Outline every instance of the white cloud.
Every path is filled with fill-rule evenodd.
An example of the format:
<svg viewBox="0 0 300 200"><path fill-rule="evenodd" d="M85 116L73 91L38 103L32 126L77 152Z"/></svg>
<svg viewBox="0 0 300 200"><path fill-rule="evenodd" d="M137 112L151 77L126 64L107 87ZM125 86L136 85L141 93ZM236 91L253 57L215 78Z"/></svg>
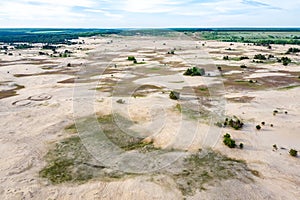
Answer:
<svg viewBox="0 0 300 200"><path fill-rule="evenodd" d="M118 14L114 14L105 10L97 9L86 9L83 11L94 13L100 13L108 17L114 18L117 19L123 18L123 15Z"/></svg>
<svg viewBox="0 0 300 200"><path fill-rule="evenodd" d="M127 12L142 13L156 13L169 12L176 9L176 5L177 6L183 3L182 1L162 0L149 0L145 1L139 0L123 0L119 9L122 10L123 10Z"/></svg>
<svg viewBox="0 0 300 200"><path fill-rule="evenodd" d="M226 25L230 26L267 25L288 25L299 26L298 18L299 18L300 1L290 0L211 0L119 0L22 0L0 0L0 16L1 20L0 27L22 26L33 27L45 26L68 27L132 27L154 27L187 26L215 26Z"/></svg>
<svg viewBox="0 0 300 200"><path fill-rule="evenodd" d="M20 3L29 4L45 4L60 7L60 6L69 7L77 6L86 7L92 7L97 5L96 1L92 0L19 0ZM12 1L13 0L9 1L12 2Z"/></svg>

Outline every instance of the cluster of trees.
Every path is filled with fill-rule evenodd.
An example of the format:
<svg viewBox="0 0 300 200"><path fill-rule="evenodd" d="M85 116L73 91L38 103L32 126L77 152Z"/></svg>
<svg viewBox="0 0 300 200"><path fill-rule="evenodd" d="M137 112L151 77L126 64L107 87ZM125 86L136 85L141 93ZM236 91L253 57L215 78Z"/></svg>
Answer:
<svg viewBox="0 0 300 200"><path fill-rule="evenodd" d="M223 143L230 148L235 148L237 146L235 140L231 139L231 135L227 133L223 136L224 140L223 138ZM244 146L243 143L240 143L239 146L242 150Z"/></svg>
<svg viewBox="0 0 300 200"><path fill-rule="evenodd" d="M223 60L232 60L239 61L248 59L250 58L246 56L242 56L235 58L231 58L228 56L223 56Z"/></svg>
<svg viewBox="0 0 300 200"><path fill-rule="evenodd" d="M242 128L244 125L244 124L241 120L236 117L235 117L231 119L226 118L224 123L224 127L229 126L237 130L242 129Z"/></svg>
<svg viewBox="0 0 300 200"><path fill-rule="evenodd" d="M296 48L289 48L287 52L285 53L288 54L292 53L296 53L300 52L300 49Z"/></svg>
<svg viewBox="0 0 300 200"><path fill-rule="evenodd" d="M53 45L47 44L45 45L44 46L43 44L42 49L46 50L50 50L55 51L58 47Z"/></svg>
<svg viewBox="0 0 300 200"><path fill-rule="evenodd" d="M290 58L286 57L281 57L283 58L279 58L276 60L280 63L283 63L284 66L286 66L292 62Z"/></svg>
<svg viewBox="0 0 300 200"><path fill-rule="evenodd" d="M117 34L121 32L121 30L105 29L2 29L0 32L0 42L9 43L17 43L21 42L26 43L38 43L61 44L73 44L68 40L77 39L80 37L88 37L97 35L110 34Z"/></svg>
<svg viewBox="0 0 300 200"><path fill-rule="evenodd" d="M16 44L14 45L13 45L15 49L29 49L35 47L29 44Z"/></svg>
<svg viewBox="0 0 300 200"><path fill-rule="evenodd" d="M254 57L254 59L261 60L266 60L267 59L265 55L260 54L256 54Z"/></svg>

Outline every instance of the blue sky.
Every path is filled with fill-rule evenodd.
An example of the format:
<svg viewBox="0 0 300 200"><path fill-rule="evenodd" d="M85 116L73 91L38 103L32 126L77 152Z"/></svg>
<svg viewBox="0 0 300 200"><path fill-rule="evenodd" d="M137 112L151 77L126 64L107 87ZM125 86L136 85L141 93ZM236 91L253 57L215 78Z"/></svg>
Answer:
<svg viewBox="0 0 300 200"><path fill-rule="evenodd" d="M0 0L0 28L11 27L29 27L74 28L78 27L85 28L113 28L174 27L300 27L300 1L298 0L198 0L95 0Z"/></svg>

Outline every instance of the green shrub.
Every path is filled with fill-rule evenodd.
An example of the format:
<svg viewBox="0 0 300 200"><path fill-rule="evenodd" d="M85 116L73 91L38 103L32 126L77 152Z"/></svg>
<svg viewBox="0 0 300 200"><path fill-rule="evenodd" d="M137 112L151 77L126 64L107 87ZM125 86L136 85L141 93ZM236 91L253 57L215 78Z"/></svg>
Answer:
<svg viewBox="0 0 300 200"><path fill-rule="evenodd" d="M228 125L236 130L238 130L242 128L244 124L241 120L236 117L233 117L235 118L229 120L228 118L225 119L224 126L226 127Z"/></svg>
<svg viewBox="0 0 300 200"><path fill-rule="evenodd" d="M297 154L299 152L293 149L290 149L289 154L294 157L297 157Z"/></svg>
<svg viewBox="0 0 300 200"><path fill-rule="evenodd" d="M284 66L286 66L290 63L292 62L290 58L286 57L281 57L283 58L277 59L277 62L281 63L282 62Z"/></svg>
<svg viewBox="0 0 300 200"><path fill-rule="evenodd" d="M256 54L254 57L254 59L261 60L266 60L267 58L266 59L265 55L260 54Z"/></svg>
<svg viewBox="0 0 300 200"><path fill-rule="evenodd" d="M180 97L180 93L173 91L171 91L169 95L170 99L174 100L178 100Z"/></svg>
<svg viewBox="0 0 300 200"><path fill-rule="evenodd" d="M230 148L235 148L236 147L235 140L232 140L230 134L228 134L228 133L224 135L224 138L223 143Z"/></svg>
<svg viewBox="0 0 300 200"><path fill-rule="evenodd" d="M257 130L260 130L261 128L260 124L259 126L258 124L256 127Z"/></svg>
<svg viewBox="0 0 300 200"><path fill-rule="evenodd" d="M296 48L289 48L287 52L285 53L288 54L292 53L296 53L300 52L300 49Z"/></svg>
<svg viewBox="0 0 300 200"><path fill-rule="evenodd" d="M229 56L225 56L224 55L223 60L229 60Z"/></svg>
<svg viewBox="0 0 300 200"><path fill-rule="evenodd" d="M250 58L246 56L242 56L238 59L243 60L248 59Z"/></svg>
<svg viewBox="0 0 300 200"><path fill-rule="evenodd" d="M245 65L241 65L240 68L247 68L247 66Z"/></svg>
<svg viewBox="0 0 300 200"><path fill-rule="evenodd" d="M243 149L244 146L243 143L240 143L239 147L241 148L239 149Z"/></svg>
<svg viewBox="0 0 300 200"><path fill-rule="evenodd" d="M128 60L131 61L135 61L137 59L133 56L128 56Z"/></svg>
<svg viewBox="0 0 300 200"><path fill-rule="evenodd" d="M201 76L205 75L205 70L203 68L193 67L192 68L188 68L184 74L184 75L189 76Z"/></svg>

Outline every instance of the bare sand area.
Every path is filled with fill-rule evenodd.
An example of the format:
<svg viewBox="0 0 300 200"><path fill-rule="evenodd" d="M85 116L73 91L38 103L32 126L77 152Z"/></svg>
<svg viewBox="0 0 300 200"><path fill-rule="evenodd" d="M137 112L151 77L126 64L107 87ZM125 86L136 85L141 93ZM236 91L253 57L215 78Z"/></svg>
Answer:
<svg viewBox="0 0 300 200"><path fill-rule="evenodd" d="M56 50L63 52L67 50L71 52L70 57L64 58L39 54L40 47L24 50L9 50L13 55L0 54L0 151L0 199L173 199L300 199L300 157L289 156L289 149L300 151L300 60L297 54L289 55L292 61L288 66L272 61L259 63L252 60L253 56L259 53L281 57L292 45L272 45L272 50L266 47L222 42L197 40L181 35L169 37L135 36L113 36L106 37L79 38L86 43L73 45L62 45ZM183 73L189 68L195 66L205 69L205 76L184 76ZM243 122L243 127L237 130L223 124L226 119L237 118ZM223 142L223 137L228 132L237 144L237 148L228 148ZM169 98L170 91L180 92L180 98L176 101ZM226 55L232 58L243 56L250 58L242 60L233 59L223 60ZM135 62L128 58L135 56ZM235 51L228 51L229 47Z"/></svg>

